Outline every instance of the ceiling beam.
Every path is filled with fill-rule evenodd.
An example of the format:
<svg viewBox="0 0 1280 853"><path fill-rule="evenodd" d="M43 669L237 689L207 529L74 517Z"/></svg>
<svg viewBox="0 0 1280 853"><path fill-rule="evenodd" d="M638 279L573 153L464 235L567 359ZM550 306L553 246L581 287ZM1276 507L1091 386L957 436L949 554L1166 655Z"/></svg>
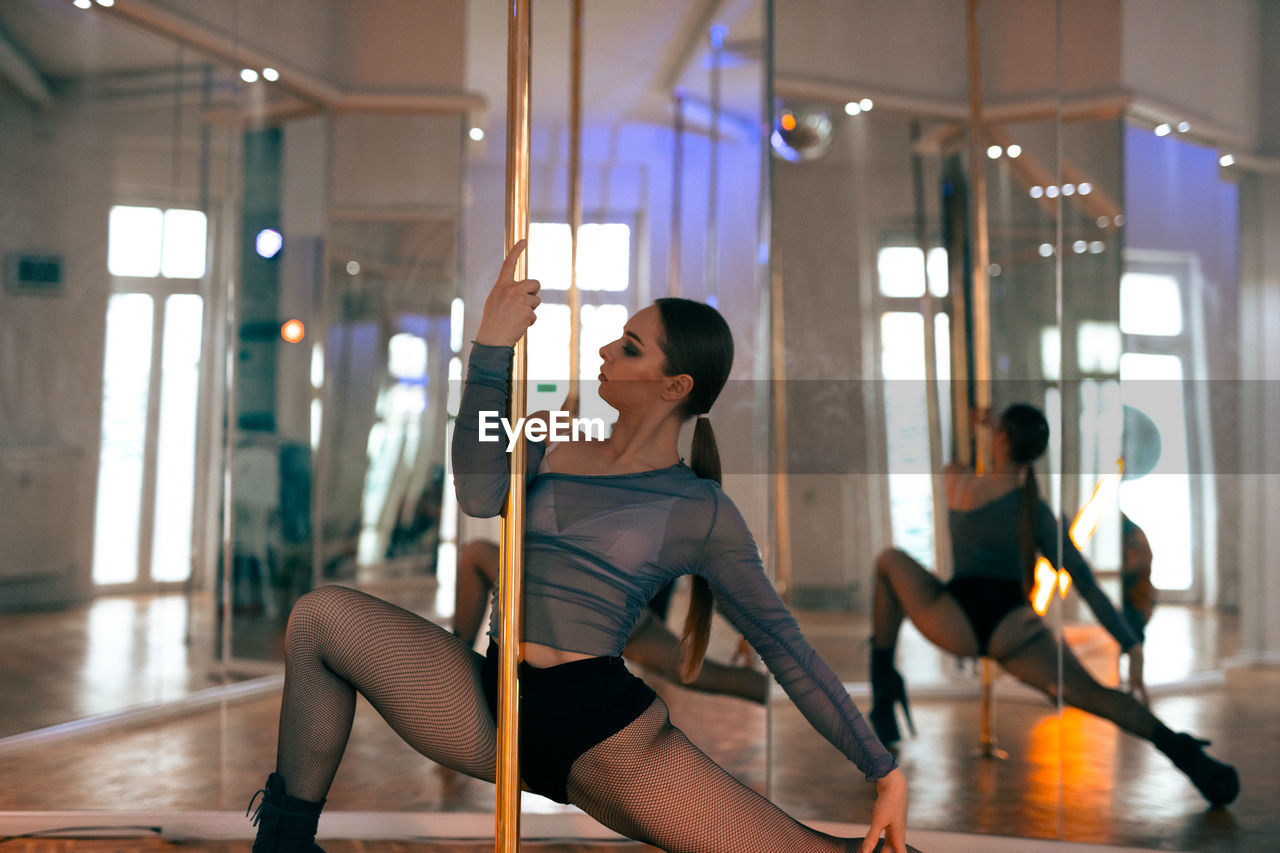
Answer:
<svg viewBox="0 0 1280 853"><path fill-rule="evenodd" d="M450 91L382 94L363 92L346 92L315 75L281 62L277 58L186 17L173 13L146 0L116 0L114 6L100 11L113 14L138 27L199 50L233 67L274 68L279 72L279 81L269 84L319 107L338 110L365 111L480 113L488 106L483 96L474 93Z"/></svg>
<svg viewBox="0 0 1280 853"><path fill-rule="evenodd" d="M54 99L51 88L38 70L4 31L0 29L0 75L9 80L22 95L38 107L43 109L52 106Z"/></svg>

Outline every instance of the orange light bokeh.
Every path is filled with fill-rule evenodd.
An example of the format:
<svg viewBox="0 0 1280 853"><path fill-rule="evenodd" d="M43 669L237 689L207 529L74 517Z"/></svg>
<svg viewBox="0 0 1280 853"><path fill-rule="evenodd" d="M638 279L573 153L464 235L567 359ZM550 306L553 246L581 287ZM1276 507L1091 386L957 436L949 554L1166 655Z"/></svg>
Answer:
<svg viewBox="0 0 1280 853"><path fill-rule="evenodd" d="M790 131L795 129L796 125L796 120L793 114L789 113L782 113L780 121L781 126L783 130Z"/></svg>
<svg viewBox="0 0 1280 853"><path fill-rule="evenodd" d="M1077 549L1082 550L1099 527L1104 497L1108 503L1117 493L1124 467L1123 460L1117 459L1117 473L1103 476L1095 486L1090 497L1077 514L1069 530L1070 538ZM1055 571L1050 562L1042 556L1036 565L1034 584L1031 596L1031 602L1036 613L1043 616L1047 611L1052 596L1053 586L1058 586L1060 597L1065 598L1071 584L1071 576L1065 568Z"/></svg>
<svg viewBox="0 0 1280 853"><path fill-rule="evenodd" d="M281 327L280 333L282 338L286 341L292 343L298 343L305 337L305 326L299 319L288 319Z"/></svg>

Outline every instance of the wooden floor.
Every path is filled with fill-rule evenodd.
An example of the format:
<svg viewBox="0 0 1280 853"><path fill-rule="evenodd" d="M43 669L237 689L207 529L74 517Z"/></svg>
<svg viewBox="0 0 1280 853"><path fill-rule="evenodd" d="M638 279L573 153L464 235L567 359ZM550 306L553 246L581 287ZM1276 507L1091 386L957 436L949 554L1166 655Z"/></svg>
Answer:
<svg viewBox="0 0 1280 853"><path fill-rule="evenodd" d="M1214 740L1213 753L1237 765L1244 783L1241 798L1228 810L1210 810L1183 776L1149 745L1079 711L1057 712L1048 702L1006 679L998 683L997 733L1010 758L995 762L974 757L978 727L977 677L906 629L900 653L919 736L903 741L898 756L911 785L913 828L1166 850L1221 851L1280 849L1280 669L1211 670L1212 664L1235 649L1232 620L1192 608L1165 606L1158 611L1147 646L1154 711L1175 730L1186 729ZM91 607L65 613L6 615L0 622L0 812L88 811L119 812L242 811L271 768L279 701L275 691L209 705L137 726L117 720L114 726L26 745L20 732L207 688L226 676L210 673L199 645L183 645L187 624L181 595L100 600ZM768 792L782 807L802 820L861 823L869 817L874 790L813 731L783 696L767 708L724 697L697 694L650 679L671 705L673 718L699 745L746 783ZM349 812L491 812L493 787L429 764L398 739L372 709L361 701L351 742L329 798L330 810ZM802 614L806 634L854 688L855 698L865 707L865 624L846 615ZM244 840L177 843L143 836L126 839L0 839L0 851L248 850ZM1114 645L1089 621L1068 627L1068 638L1098 677L1115 679ZM330 852L436 850L460 853L492 849L492 842L326 841ZM630 843L554 841L526 847L556 853L652 849ZM556 814L572 810L529 796L527 811ZM725 635L712 648L723 655Z"/></svg>

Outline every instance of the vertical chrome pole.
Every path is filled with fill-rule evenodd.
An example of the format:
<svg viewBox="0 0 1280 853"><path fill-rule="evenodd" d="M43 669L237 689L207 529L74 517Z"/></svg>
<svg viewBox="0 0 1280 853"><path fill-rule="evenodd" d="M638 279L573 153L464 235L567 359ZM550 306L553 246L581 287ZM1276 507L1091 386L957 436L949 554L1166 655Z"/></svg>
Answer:
<svg viewBox="0 0 1280 853"><path fill-rule="evenodd" d="M668 295L674 297L681 296L681 280L682 210L684 127L684 91L678 88L673 92L673 107L674 111L673 132L672 177L668 282Z"/></svg>
<svg viewBox="0 0 1280 853"><path fill-rule="evenodd" d="M518 738L518 693L517 674L521 651L521 586L523 563L525 441L521 437L510 455L511 474L501 536L501 571L499 580L500 636L497 790L495 853L517 853L520 835L520 784ZM508 251L517 241L527 238L529 213L530 65L531 0L506 0L509 11L507 118L505 245ZM509 418L513 424L526 416L526 340L523 336L515 345ZM517 281L527 276L527 251L518 263L514 274Z"/></svg>
<svg viewBox="0 0 1280 853"><path fill-rule="evenodd" d="M568 177L568 210L571 239L570 246L571 251L568 299L570 318L568 395L564 407L576 418L580 408L579 374L580 368L581 297L577 277L577 266L579 231L582 221L581 178L582 96L582 39L583 7L582 0L572 0Z"/></svg>
<svg viewBox="0 0 1280 853"><path fill-rule="evenodd" d="M723 27L713 26L710 31L711 50L709 156L708 197L704 292L708 303L715 305L717 300L719 266L718 259L718 183L720 144L719 130L721 107L721 60L724 32Z"/></svg>

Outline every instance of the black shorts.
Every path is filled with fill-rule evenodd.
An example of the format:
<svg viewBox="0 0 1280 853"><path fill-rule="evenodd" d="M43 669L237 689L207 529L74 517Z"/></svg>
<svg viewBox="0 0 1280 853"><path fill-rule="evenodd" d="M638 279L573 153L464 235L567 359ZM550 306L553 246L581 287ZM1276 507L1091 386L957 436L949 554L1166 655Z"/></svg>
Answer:
<svg viewBox="0 0 1280 853"><path fill-rule="evenodd" d="M621 657L596 657L545 668L520 663L519 750L521 777L528 789L561 803L568 803L567 780L573 762L588 750L624 728L640 716L656 697L656 692L628 670ZM482 669L482 680L490 712L497 718L498 647L491 641Z"/></svg>
<svg viewBox="0 0 1280 853"><path fill-rule="evenodd" d="M997 625L1009 613L1021 606L1029 603L1021 582L1005 579L973 577L955 577L946 584L946 588L964 611L977 637L980 655L988 655L990 639Z"/></svg>

